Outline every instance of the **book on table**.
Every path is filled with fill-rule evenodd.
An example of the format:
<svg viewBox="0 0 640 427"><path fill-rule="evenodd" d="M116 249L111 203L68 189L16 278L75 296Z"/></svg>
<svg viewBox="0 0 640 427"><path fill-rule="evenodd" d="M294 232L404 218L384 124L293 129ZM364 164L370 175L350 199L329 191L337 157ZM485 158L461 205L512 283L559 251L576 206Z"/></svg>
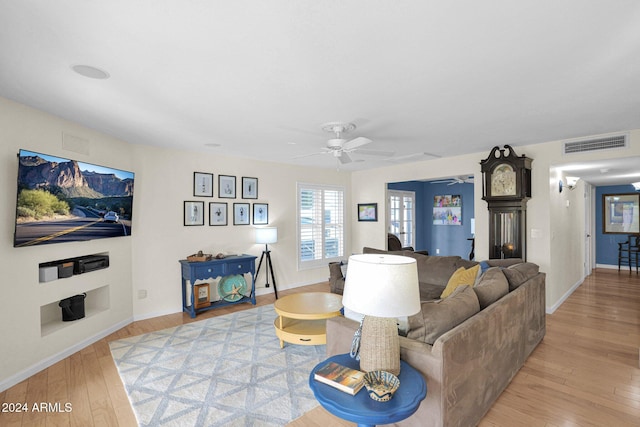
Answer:
<svg viewBox="0 0 640 427"><path fill-rule="evenodd" d="M314 379L321 382L336 388L348 394L355 395L363 387L364 372L347 367L334 362L329 362L317 370L314 376Z"/></svg>

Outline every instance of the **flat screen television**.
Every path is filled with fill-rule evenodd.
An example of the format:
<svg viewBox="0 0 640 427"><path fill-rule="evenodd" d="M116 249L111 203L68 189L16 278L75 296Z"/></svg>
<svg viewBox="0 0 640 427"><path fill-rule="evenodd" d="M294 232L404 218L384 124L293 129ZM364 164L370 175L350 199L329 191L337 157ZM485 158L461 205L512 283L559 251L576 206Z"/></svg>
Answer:
<svg viewBox="0 0 640 427"><path fill-rule="evenodd" d="M107 238L131 235L132 208L134 184L134 173L113 168L96 165L21 149L18 155L19 164L18 169L16 215L14 239L14 247L20 247Z"/></svg>

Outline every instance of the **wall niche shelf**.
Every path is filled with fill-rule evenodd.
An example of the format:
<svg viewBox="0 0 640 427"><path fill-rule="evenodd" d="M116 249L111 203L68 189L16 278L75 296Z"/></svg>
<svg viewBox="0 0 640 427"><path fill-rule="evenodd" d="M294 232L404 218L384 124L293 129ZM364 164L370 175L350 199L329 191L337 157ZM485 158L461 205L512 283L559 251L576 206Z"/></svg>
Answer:
<svg viewBox="0 0 640 427"><path fill-rule="evenodd" d="M85 317L74 321L62 321L62 310L59 306L60 299L41 306L40 311L41 337L43 337L65 328L76 324L86 319L105 311L110 310L109 285L105 285L94 289L77 293L72 295L86 293L86 297L84 301L85 307Z"/></svg>

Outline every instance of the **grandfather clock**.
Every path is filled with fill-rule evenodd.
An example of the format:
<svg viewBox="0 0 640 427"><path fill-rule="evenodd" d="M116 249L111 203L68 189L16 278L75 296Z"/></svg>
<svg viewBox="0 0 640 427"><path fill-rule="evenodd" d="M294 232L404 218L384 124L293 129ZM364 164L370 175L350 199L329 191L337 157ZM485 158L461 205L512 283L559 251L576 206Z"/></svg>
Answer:
<svg viewBox="0 0 640 427"><path fill-rule="evenodd" d="M532 159L522 156L518 157L511 146L505 145L502 149L497 146L493 148L489 156L480 162L483 176L483 200L487 200L489 213L489 259L510 258L521 258L526 260L526 205L531 195L531 167Z"/></svg>

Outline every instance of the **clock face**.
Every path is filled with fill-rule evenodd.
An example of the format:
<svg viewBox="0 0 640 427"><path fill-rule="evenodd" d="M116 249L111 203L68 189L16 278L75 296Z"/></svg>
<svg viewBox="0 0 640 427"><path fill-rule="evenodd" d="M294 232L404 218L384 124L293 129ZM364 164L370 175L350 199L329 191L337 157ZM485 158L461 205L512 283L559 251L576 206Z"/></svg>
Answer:
<svg viewBox="0 0 640 427"><path fill-rule="evenodd" d="M491 196L516 196L516 173L511 165L504 163L498 165L494 170L491 179Z"/></svg>

